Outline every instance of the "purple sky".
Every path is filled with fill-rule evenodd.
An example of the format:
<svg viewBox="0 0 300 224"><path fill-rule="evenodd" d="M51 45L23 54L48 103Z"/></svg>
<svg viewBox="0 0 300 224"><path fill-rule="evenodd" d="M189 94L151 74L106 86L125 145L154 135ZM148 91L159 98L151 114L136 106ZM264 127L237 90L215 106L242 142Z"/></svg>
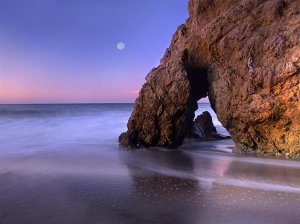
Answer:
<svg viewBox="0 0 300 224"><path fill-rule="evenodd" d="M42 0L0 0L0 103L16 103L111 102L133 102L149 70L158 64L176 29L188 17L187 6L187 0ZM116 44L120 42L124 42L126 47L122 50L118 50Z"/></svg>

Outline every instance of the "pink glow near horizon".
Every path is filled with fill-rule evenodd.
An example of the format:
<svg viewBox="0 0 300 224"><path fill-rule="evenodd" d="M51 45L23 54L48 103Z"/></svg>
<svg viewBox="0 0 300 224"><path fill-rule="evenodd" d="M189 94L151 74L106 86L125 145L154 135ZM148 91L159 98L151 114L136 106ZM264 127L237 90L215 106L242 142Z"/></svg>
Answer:
<svg viewBox="0 0 300 224"><path fill-rule="evenodd" d="M0 77L0 103L72 103L89 102L93 103L110 102L114 103L121 102L134 102L139 93L139 89L133 89L132 83L122 81L123 85L108 83L97 81L92 85L89 83L82 83L80 84L76 83L54 82L45 82L42 80L36 80L28 79L24 80L15 78L19 75L14 75L10 77L6 76L6 78ZM208 103L209 101L207 97L199 100L199 103Z"/></svg>
<svg viewBox="0 0 300 224"><path fill-rule="evenodd" d="M7 46L0 41L0 48L7 52L6 56L0 54L0 103L81 103L90 102L94 103L109 102L115 103L134 102L139 92L138 88L142 86L146 73L146 69L134 72L122 71L122 64L113 66L107 71L100 66L90 67L86 68L80 64L75 64L69 68L62 70L58 69L55 63L49 65L49 59L42 56L31 54L33 57L27 57L23 52L19 53L15 46L6 40ZM114 75L107 75L111 72Z"/></svg>
<svg viewBox="0 0 300 224"><path fill-rule="evenodd" d="M26 81L7 78L6 79L0 78L0 103L56 103L71 102L93 102L97 103L106 102L133 102L138 95L138 90L130 90L130 86L125 85L121 86L115 86L107 85L99 83L99 87L97 89L97 85L89 86L85 84L80 85L76 84L69 85L65 83L44 83L39 81L27 80Z"/></svg>

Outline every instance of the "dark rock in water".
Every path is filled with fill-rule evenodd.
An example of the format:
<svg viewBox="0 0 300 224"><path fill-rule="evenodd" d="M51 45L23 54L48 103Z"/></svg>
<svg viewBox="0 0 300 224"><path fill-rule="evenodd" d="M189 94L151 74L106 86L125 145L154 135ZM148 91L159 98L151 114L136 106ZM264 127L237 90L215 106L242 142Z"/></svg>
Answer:
<svg viewBox="0 0 300 224"><path fill-rule="evenodd" d="M207 110L200 115L198 115L193 124L193 126L189 133L188 132L187 138L192 138L204 140L215 140L230 139L230 136L225 136L218 134L217 130L213 123L212 118L209 112Z"/></svg>
<svg viewBox="0 0 300 224"><path fill-rule="evenodd" d="M194 125L196 129L196 133L199 133L199 136L208 137L212 136L213 135L217 134L217 132L216 128L213 123L212 118L209 112L207 110L200 115L197 116L194 122Z"/></svg>
<svg viewBox="0 0 300 224"><path fill-rule="evenodd" d="M135 147L162 146L169 147L178 146L182 143L193 123L194 112L197 108L197 101L202 98L208 96L212 106L223 126L227 129L236 145L237 150L272 155L284 155L290 157L300 156L300 28L300 0L276 0L272 1L264 0L239 1L235 0L219 1L215 0L189 0L189 17L184 24L179 27L173 37L170 46L166 51L158 67L153 69L148 75L136 101L134 110L128 122L128 131L120 136L120 144L126 147L131 146Z"/></svg>

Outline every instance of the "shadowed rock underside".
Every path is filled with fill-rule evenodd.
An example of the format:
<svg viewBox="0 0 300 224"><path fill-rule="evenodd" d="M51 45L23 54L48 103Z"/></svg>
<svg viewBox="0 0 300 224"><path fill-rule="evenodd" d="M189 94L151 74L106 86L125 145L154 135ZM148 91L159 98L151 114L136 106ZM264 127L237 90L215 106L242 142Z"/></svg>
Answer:
<svg viewBox="0 0 300 224"><path fill-rule="evenodd" d="M204 97L208 96L212 106L220 121L230 134L236 145L237 151L251 152L270 155L283 155L289 157L300 156L300 41L300 0L246 0L242 1L234 0L189 0L189 12L190 16L185 23L178 28L158 67L153 69L147 76L146 80L135 103L134 110L128 122L128 131L122 134L119 139L121 145L127 147L143 147L154 146L175 147L181 145L192 124L198 100Z"/></svg>

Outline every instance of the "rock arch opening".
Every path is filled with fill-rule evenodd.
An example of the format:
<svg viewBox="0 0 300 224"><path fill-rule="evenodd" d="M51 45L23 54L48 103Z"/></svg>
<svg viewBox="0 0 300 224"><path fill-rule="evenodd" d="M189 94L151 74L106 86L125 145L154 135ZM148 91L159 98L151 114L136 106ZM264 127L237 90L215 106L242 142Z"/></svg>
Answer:
<svg viewBox="0 0 300 224"><path fill-rule="evenodd" d="M197 101L208 96L209 83L208 82L208 70L205 68L199 68L187 67L186 69L191 88L191 96L193 99L193 100Z"/></svg>
<svg viewBox="0 0 300 224"><path fill-rule="evenodd" d="M196 104L190 108L195 110L192 113L192 118L186 121L188 123L189 129L188 127L186 138L197 138L211 140L217 140L225 138L228 138L228 132L227 131L218 120L215 112L213 109L208 97L209 86L208 75L208 69L204 67L199 67L191 66L188 57L186 57L185 66L186 71L188 79L190 83L191 93L191 98L192 104Z"/></svg>
<svg viewBox="0 0 300 224"><path fill-rule="evenodd" d="M191 100L196 101L197 101L208 96L209 85L208 78L208 68L205 66L199 66L198 63L195 63L195 60L191 54L190 55L186 49L183 54L183 64L185 71L186 71L191 90Z"/></svg>

